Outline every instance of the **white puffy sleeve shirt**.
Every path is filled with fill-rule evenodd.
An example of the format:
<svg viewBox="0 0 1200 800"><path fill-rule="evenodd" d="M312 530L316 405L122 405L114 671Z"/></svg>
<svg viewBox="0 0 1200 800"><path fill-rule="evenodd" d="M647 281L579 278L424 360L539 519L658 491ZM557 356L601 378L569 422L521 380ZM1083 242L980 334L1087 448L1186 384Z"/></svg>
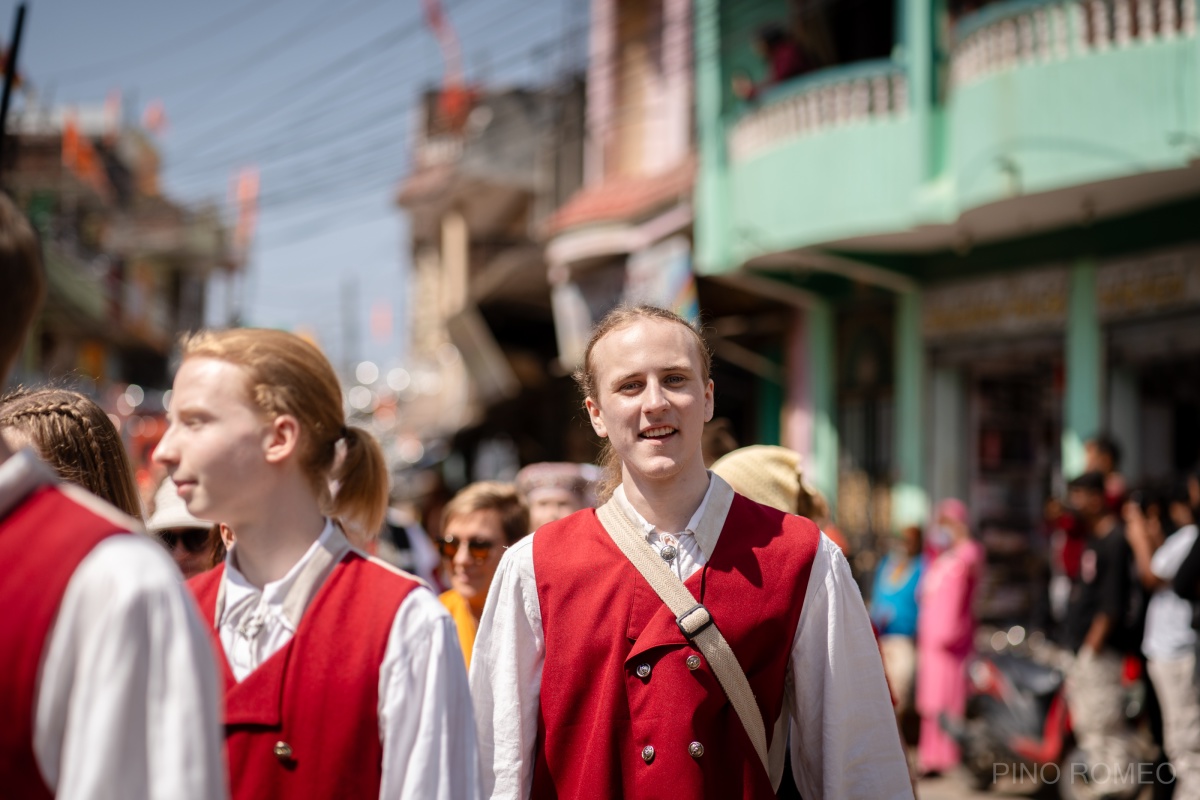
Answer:
<svg viewBox="0 0 1200 800"><path fill-rule="evenodd" d="M161 546L142 535L118 535L103 540L78 564L68 583L42 653L34 702L33 753L44 781L57 797L78 800L222 800L226 795L219 685L209 637L178 570ZM38 486L57 482L53 473L26 449L0 464L0 517ZM134 524L108 505L73 486L63 485L64 491L99 514Z"/></svg>
<svg viewBox="0 0 1200 800"><path fill-rule="evenodd" d="M464 663L453 621L432 591L420 586L408 594L396 611L379 673L378 714L383 755L380 800L473 800L479 796L479 774L474 719ZM248 582L236 569L236 544L227 557L217 629L235 677L240 681L292 638L305 607L334 567L352 548L335 524L328 522L317 542L284 577L259 589ZM381 568L395 570L392 566L378 562Z"/></svg>
<svg viewBox="0 0 1200 800"><path fill-rule="evenodd" d="M910 780L878 649L863 600L841 549L822 533L811 572L803 608L791 649L783 711L790 723L793 776L802 796L872 800L912 797ZM484 797L525 800L531 793L545 647L532 551L534 533L511 547L504 555L491 586L474 647L470 677L479 734ZM683 580L703 566L712 553L729 505L716 509L720 519L704 519L712 492L712 486L686 531L674 534ZM617 501L643 525L652 548L661 549L663 536L635 512L618 489ZM785 737L776 735L769 759L774 768L781 764ZM771 777L777 787L782 771Z"/></svg>

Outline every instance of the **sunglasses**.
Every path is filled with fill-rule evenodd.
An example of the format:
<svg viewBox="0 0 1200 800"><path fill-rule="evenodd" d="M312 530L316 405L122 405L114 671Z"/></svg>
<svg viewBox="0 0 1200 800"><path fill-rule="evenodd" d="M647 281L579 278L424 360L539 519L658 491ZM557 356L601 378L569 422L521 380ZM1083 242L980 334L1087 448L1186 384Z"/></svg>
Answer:
<svg viewBox="0 0 1200 800"><path fill-rule="evenodd" d="M489 540L472 538L466 542L468 553L477 564L486 561L495 543ZM442 558L448 560L453 560L457 554L461 543L456 537L448 536L437 542L439 552Z"/></svg>
<svg viewBox="0 0 1200 800"><path fill-rule="evenodd" d="M182 542L185 549L192 554L199 554L209 547L210 529L177 529L160 531L155 535L159 540L169 551L173 551L178 543Z"/></svg>

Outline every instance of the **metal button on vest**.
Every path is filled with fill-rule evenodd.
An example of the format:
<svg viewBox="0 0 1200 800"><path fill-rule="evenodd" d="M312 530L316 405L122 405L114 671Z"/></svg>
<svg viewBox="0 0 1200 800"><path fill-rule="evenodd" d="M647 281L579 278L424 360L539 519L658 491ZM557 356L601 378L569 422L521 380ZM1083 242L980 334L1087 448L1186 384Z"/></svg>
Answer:
<svg viewBox="0 0 1200 800"><path fill-rule="evenodd" d="M662 559L669 563L673 562L677 555L677 550L674 546L666 545L660 552Z"/></svg>
<svg viewBox="0 0 1200 800"><path fill-rule="evenodd" d="M655 754L654 746L648 745L641 750L641 757L646 764L650 764L654 760Z"/></svg>
<svg viewBox="0 0 1200 800"><path fill-rule="evenodd" d="M650 676L652 669L649 663L641 663L636 669L636 674L641 678L647 678Z"/></svg>
<svg viewBox="0 0 1200 800"><path fill-rule="evenodd" d="M280 761L287 761L291 760L293 753L292 747L287 743L283 741L279 741L273 746L274 753Z"/></svg>
<svg viewBox="0 0 1200 800"><path fill-rule="evenodd" d="M697 759L703 756L704 752L704 746L695 740L688 745L688 752L691 757Z"/></svg>
<svg viewBox="0 0 1200 800"><path fill-rule="evenodd" d="M701 660L699 656L695 655L689 655L685 662L688 669L694 671L698 669L701 665Z"/></svg>

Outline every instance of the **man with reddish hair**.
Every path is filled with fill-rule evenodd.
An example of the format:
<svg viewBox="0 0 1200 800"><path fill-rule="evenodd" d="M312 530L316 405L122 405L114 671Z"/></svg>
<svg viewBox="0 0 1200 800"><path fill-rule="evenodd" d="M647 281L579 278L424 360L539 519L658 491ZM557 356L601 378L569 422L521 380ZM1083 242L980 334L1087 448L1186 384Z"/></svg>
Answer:
<svg viewBox="0 0 1200 800"><path fill-rule="evenodd" d="M198 616L169 557L149 538L129 533L138 523L81 489L56 482L53 473L27 449L14 453L0 440L0 606L6 611L0 621L0 789L6 797L23 798L218 800L225 797L215 660ZM44 292L39 246L31 226L7 197L0 195L0 370L0 384L12 369Z"/></svg>

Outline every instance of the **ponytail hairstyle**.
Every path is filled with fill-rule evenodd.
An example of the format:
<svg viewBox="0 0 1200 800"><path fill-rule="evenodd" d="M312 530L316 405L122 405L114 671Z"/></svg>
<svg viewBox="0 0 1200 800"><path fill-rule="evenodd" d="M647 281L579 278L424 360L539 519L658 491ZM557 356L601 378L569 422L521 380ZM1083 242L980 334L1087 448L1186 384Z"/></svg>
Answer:
<svg viewBox="0 0 1200 800"><path fill-rule="evenodd" d="M143 519L141 507L128 457L115 426L108 416L94 401L75 391L53 388L32 390L20 388L0 399L0 428L8 429L31 445L62 480L79 485L139 521Z"/></svg>
<svg viewBox="0 0 1200 800"><path fill-rule="evenodd" d="M298 445L301 464L321 502L323 512L339 520L358 541L376 536L382 525L388 501L388 474L380 444L367 431L345 425L341 387L330 363L316 346L293 334L277 330L240 328L219 331L205 330L182 339L182 358L211 358L239 366L245 371L247 396L270 421L283 414L297 418L301 433ZM330 481L337 483L336 495L330 489Z"/></svg>
<svg viewBox="0 0 1200 800"><path fill-rule="evenodd" d="M626 328L640 321L649 320L668 322L681 325L691 333L695 343L702 381L706 384L710 380L712 359L711 351L697 327L682 317L667 309L647 304L619 305L607 313L594 328L586 347L582 363L574 372L573 377L585 400L589 399L598 404L595 366L593 360L593 351L598 342L612 332ZM606 438L602 447L600 458L601 476L597 484L597 504L604 504L622 481L621 462L610 441Z"/></svg>

